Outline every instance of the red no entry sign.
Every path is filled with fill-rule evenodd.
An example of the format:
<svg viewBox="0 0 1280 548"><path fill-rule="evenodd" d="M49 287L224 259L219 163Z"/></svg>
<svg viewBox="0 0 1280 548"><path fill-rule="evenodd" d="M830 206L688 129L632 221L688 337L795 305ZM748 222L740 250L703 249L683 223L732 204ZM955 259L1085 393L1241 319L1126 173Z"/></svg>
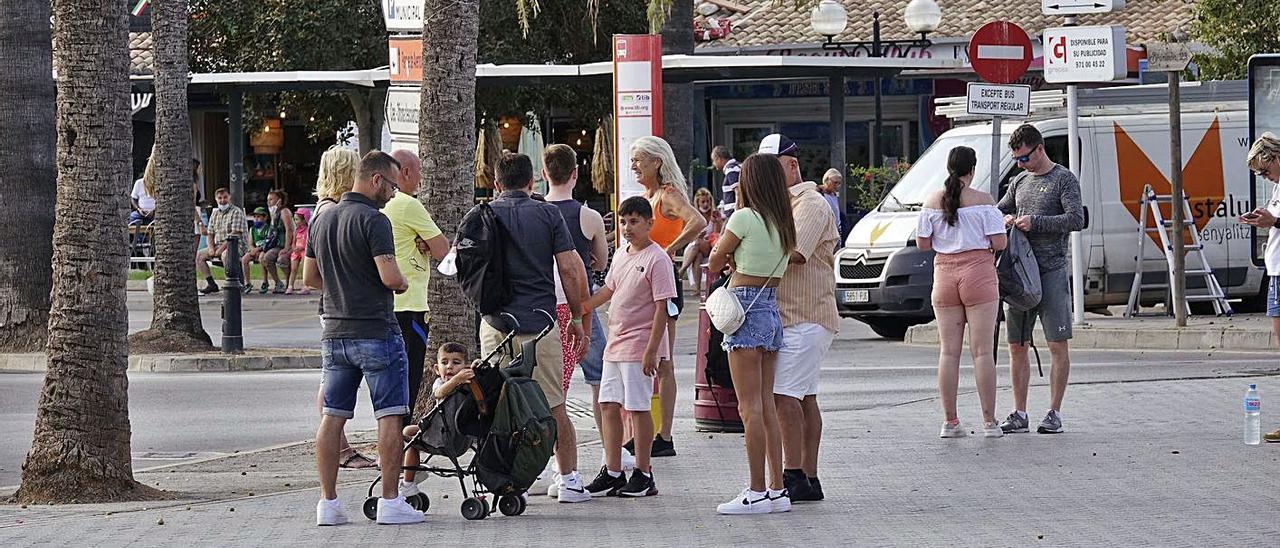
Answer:
<svg viewBox="0 0 1280 548"><path fill-rule="evenodd" d="M988 23L975 32L968 45L967 50L971 65L977 74L985 81L993 83L1006 84L1014 82L1024 74L1030 65L1032 57L1032 47L1030 39L1025 31L1017 25L1002 20Z"/></svg>

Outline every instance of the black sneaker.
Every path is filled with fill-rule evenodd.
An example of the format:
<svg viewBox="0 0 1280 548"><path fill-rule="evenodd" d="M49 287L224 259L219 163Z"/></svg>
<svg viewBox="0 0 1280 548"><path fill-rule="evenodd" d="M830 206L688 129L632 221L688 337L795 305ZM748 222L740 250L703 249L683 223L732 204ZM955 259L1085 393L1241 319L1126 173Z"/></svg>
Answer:
<svg viewBox="0 0 1280 548"><path fill-rule="evenodd" d="M652 474L646 474L637 469L633 471L631 477L621 489L617 491L617 495L629 497L643 497L657 495L658 493Z"/></svg>
<svg viewBox="0 0 1280 548"><path fill-rule="evenodd" d="M208 295L218 293L221 289L215 284L208 284L198 292L202 295Z"/></svg>
<svg viewBox="0 0 1280 548"><path fill-rule="evenodd" d="M599 473L592 482L584 488L592 497L617 496L619 490L628 484L625 474L614 476L610 475L607 466L602 466Z"/></svg>
<svg viewBox="0 0 1280 548"><path fill-rule="evenodd" d="M673 440L666 440L660 436L655 436L651 450L651 457L667 457L676 456L676 452L674 448Z"/></svg>
<svg viewBox="0 0 1280 548"><path fill-rule="evenodd" d="M806 500L817 501L824 500L824 496L819 479L815 477L811 477L809 480L811 489L813 493L812 498Z"/></svg>
<svg viewBox="0 0 1280 548"><path fill-rule="evenodd" d="M820 498L814 498L814 493L809 479L802 470L784 470L783 481L784 487L790 494L791 501L795 502L799 502L821 500Z"/></svg>

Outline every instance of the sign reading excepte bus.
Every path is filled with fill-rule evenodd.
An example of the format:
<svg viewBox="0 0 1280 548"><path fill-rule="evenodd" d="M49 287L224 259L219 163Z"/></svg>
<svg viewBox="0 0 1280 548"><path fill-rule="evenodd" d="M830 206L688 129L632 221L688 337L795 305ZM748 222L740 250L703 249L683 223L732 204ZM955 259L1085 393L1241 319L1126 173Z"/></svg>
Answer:
<svg viewBox="0 0 1280 548"><path fill-rule="evenodd" d="M1044 72L1046 81L1053 83L1104 82L1122 79L1127 73L1125 38L1125 28L1121 26L1093 26L1089 27L1064 27L1044 29Z"/></svg>
<svg viewBox="0 0 1280 548"><path fill-rule="evenodd" d="M1029 115L1029 108L1031 88L1026 85L1009 85L991 84L971 82L967 86L967 113L973 115L984 115L1006 117L1022 118Z"/></svg>

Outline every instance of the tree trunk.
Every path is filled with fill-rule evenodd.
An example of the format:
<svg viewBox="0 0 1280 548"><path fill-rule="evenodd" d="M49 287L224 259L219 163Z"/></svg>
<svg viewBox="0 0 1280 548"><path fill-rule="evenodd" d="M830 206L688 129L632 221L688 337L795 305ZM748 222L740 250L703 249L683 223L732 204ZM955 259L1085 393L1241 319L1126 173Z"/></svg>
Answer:
<svg viewBox="0 0 1280 548"><path fill-rule="evenodd" d="M126 220L131 173L130 85L128 80L127 15L124 2L116 0L54 0L56 50L54 56L58 73L56 162L58 174L54 242L52 307L48 329L48 366L37 407L33 442L22 468L22 484L16 496L21 502L104 502L156 497L160 493L136 482L132 477L128 410L126 278L127 263Z"/></svg>
<svg viewBox="0 0 1280 548"><path fill-rule="evenodd" d="M693 121L695 119L693 83L663 84L663 136L671 146L682 171L688 179L694 150ZM663 54L694 54L693 25L693 1L674 1L671 6L669 15L662 28Z"/></svg>
<svg viewBox="0 0 1280 548"><path fill-rule="evenodd" d="M158 0L152 4L152 22L155 57L155 99L156 137L153 157L156 180L156 209L153 244L155 249L153 316L151 328L129 337L130 349L133 353L151 352L184 352L212 350L211 339L202 326L195 276L193 223L195 207L191 171L192 145L187 96L188 72L187 49L187 0Z"/></svg>
<svg viewBox="0 0 1280 548"><path fill-rule="evenodd" d="M368 91L358 90L348 90L345 94L352 108L358 130L358 140L361 156L372 150L381 149L383 125L385 116L386 89L373 89Z"/></svg>
<svg viewBox="0 0 1280 548"><path fill-rule="evenodd" d="M423 188L419 197L447 238L452 241L461 218L474 204L475 167L475 70L478 36L479 0L428 0L424 10L424 76L420 104L419 151L422 161ZM473 349L478 348L474 311L464 297L456 279L439 274L433 261L429 290L431 335L428 356L435 356L438 348L443 342L459 342ZM423 398L430 395L428 375L424 375Z"/></svg>
<svg viewBox="0 0 1280 548"><path fill-rule="evenodd" d="M54 145L55 86L50 76L52 68L48 0L25 0L12 7L0 22L0 82L0 135L10 136L0 157L0 203L5 204L6 212L0 216L0 352L34 352L43 349L46 341L52 282L51 264L55 198Z"/></svg>

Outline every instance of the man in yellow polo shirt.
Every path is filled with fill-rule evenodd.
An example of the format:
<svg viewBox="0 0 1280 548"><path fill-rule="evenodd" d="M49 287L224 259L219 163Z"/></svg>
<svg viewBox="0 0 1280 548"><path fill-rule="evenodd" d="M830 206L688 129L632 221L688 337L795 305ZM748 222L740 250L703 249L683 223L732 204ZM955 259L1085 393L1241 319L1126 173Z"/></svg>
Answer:
<svg viewBox="0 0 1280 548"><path fill-rule="evenodd" d="M414 408L422 381L428 344L428 285L430 274L429 255L439 261L448 253L449 243L419 200L415 198L421 183L421 162L417 155L407 150L397 150L390 155L400 163L399 180L399 191L381 210L391 221L398 265L408 283L408 291L395 295L394 310L403 335L409 364L408 371L409 401L410 413L405 415L406 421L412 420Z"/></svg>

